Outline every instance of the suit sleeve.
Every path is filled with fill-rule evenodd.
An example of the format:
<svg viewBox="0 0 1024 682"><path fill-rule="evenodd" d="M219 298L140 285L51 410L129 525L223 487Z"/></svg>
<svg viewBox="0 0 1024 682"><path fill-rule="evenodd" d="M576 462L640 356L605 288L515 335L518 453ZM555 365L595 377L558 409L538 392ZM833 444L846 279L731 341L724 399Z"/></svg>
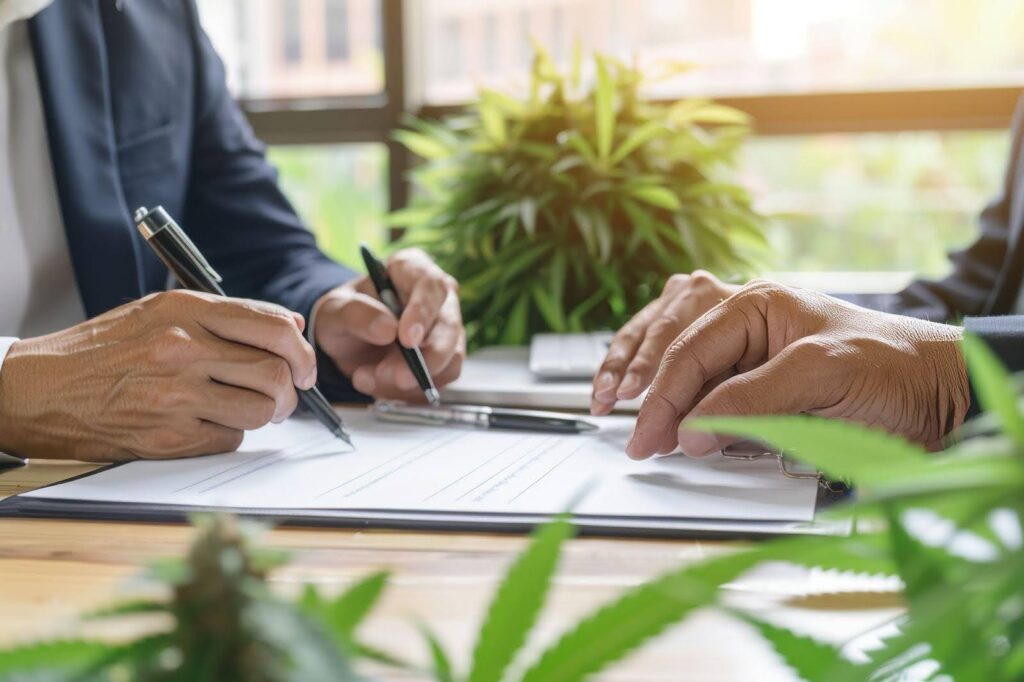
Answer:
<svg viewBox="0 0 1024 682"><path fill-rule="evenodd" d="M840 295L838 296L862 306L939 322L953 321L963 317L1003 311L987 311L986 306L995 289L1008 254L1010 234L1010 215L1022 146L1022 130L1024 126L1024 103L1018 105L1014 118L1014 136L1010 158L1003 183L998 195L982 212L979 219L980 237L967 248L949 255L953 265L953 272L944 279L936 281L920 280L914 281L904 290L895 294L875 295Z"/></svg>
<svg viewBox="0 0 1024 682"><path fill-rule="evenodd" d="M232 296L271 301L309 317L316 301L327 291L355 277L356 273L332 261L320 251L311 232L305 228L278 185L276 172L266 159L264 146L257 138L227 88L223 64L200 25L194 3L188 1L196 66L196 89L191 173L184 219L197 246L224 278L226 292ZM319 353L320 385L332 400L352 400L362 398L326 357Z"/></svg>

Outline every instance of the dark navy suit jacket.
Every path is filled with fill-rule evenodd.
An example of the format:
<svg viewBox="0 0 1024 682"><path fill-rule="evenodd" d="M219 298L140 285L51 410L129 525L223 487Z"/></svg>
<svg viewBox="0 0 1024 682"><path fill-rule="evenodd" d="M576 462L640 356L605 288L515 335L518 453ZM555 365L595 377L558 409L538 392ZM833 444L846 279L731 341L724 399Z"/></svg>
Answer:
<svg viewBox="0 0 1024 682"><path fill-rule="evenodd" d="M272 301L308 316L313 303L324 293L356 275L323 255L278 187L275 171L265 159L264 150L226 88L224 68L201 27L193 0L59 0L29 21L61 209L71 256L86 311L90 317L167 286L168 272L135 231L131 218L134 207L162 205L178 219L224 280L228 295ZM335 373L329 377L334 399L350 398L350 387Z"/></svg>
<svg viewBox="0 0 1024 682"><path fill-rule="evenodd" d="M1024 98L1014 114L1011 153L1002 184L995 198L982 212L979 220L980 234L976 241L964 250L951 254L953 269L950 275L939 281L918 280L899 293L880 296L842 296L861 305L940 322L962 322L966 329L984 338L1012 371L1024 371L1024 316L1012 315L1024 282L1024 154Z"/></svg>

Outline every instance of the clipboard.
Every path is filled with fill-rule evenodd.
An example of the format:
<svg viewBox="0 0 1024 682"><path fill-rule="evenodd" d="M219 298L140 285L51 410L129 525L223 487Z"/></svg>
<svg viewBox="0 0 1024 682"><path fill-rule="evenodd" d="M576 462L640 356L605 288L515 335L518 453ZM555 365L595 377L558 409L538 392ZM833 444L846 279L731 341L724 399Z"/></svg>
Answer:
<svg viewBox="0 0 1024 682"><path fill-rule="evenodd" d="M781 474L763 451L747 466L738 457L696 460L683 457L631 462L622 456L620 439L628 435L628 420L606 418L607 432L586 436L495 435L489 432L377 424L368 412L348 413L361 436L362 451L329 458L308 441L323 436L315 423L300 419L268 427L238 453L185 460L119 464L0 502L0 516L12 518L73 518L164 522L185 520L190 513L220 510L283 524L440 531L525 532L570 507L581 534L628 537L674 537L754 538L798 534L844 534L851 524L820 517L821 511L835 499L824 486L786 464ZM569 488L599 473L601 483L581 499ZM402 485L416 485L420 496L406 497ZM735 507L740 502L764 511L746 514ZM283 442L295 444L292 451L273 450ZM436 490L445 498L425 503ZM772 480L773 484L761 489L761 480ZM811 513L789 513L802 507Z"/></svg>

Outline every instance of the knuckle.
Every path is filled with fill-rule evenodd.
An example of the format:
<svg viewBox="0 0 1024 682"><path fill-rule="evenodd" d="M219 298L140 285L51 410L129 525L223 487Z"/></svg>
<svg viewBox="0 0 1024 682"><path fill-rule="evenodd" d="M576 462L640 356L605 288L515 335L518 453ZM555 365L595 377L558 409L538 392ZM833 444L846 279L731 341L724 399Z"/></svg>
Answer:
<svg viewBox="0 0 1024 682"><path fill-rule="evenodd" d="M176 365L187 361L194 355L196 343L191 334L181 326L171 325L159 330L156 342L149 344L150 359L157 364L167 364Z"/></svg>
<svg viewBox="0 0 1024 682"><path fill-rule="evenodd" d="M676 288L687 284L690 280L692 276L685 274L673 274L668 278L665 289L672 288Z"/></svg>
<svg viewBox="0 0 1024 682"><path fill-rule="evenodd" d="M268 398L258 400L251 410L250 413L254 427L259 427L265 425L271 421L276 414L277 406L275 401Z"/></svg>
<svg viewBox="0 0 1024 682"><path fill-rule="evenodd" d="M162 411L169 412L177 411L191 404L194 400L194 393L185 387L168 387L153 394L153 402L155 406Z"/></svg>
<svg viewBox="0 0 1024 682"><path fill-rule="evenodd" d="M654 366L652 362L645 357L639 355L628 365L628 371L634 373L646 376L653 372Z"/></svg>
<svg viewBox="0 0 1024 682"><path fill-rule="evenodd" d="M194 306L205 299L194 292L181 289L175 289L155 294L151 300L151 305L155 306L157 309L169 311L179 311L184 308Z"/></svg>
<svg viewBox="0 0 1024 682"><path fill-rule="evenodd" d="M690 282L690 287L696 295L703 297L718 297L721 289L719 281L709 272L702 270L697 270L692 274Z"/></svg>
<svg viewBox="0 0 1024 682"><path fill-rule="evenodd" d="M841 352L839 344L831 340L818 336L810 336L795 341L789 348L789 352L795 361L801 362L806 361L815 362L834 357Z"/></svg>
<svg viewBox="0 0 1024 682"><path fill-rule="evenodd" d="M663 314L656 319L651 325L647 336L652 337L677 336L682 331L679 319L670 315Z"/></svg>
<svg viewBox="0 0 1024 682"><path fill-rule="evenodd" d="M286 360L277 356L272 356L265 361L267 374L273 387L278 391L290 388L294 384L290 366Z"/></svg>

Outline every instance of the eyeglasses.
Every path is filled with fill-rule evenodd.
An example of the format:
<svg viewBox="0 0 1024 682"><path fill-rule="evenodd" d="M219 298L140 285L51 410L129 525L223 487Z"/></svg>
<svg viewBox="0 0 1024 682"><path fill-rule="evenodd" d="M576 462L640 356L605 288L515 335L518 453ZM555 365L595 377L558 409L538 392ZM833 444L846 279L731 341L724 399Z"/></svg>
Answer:
<svg viewBox="0 0 1024 682"><path fill-rule="evenodd" d="M794 462L783 454L765 450L764 447L748 441L744 441L729 445L722 449L722 455L727 459L743 461L754 461L772 458L776 460L781 474L787 478L804 480L813 479L817 480L820 486L830 493L838 495L847 493L850 489L844 481L831 481L822 473Z"/></svg>

